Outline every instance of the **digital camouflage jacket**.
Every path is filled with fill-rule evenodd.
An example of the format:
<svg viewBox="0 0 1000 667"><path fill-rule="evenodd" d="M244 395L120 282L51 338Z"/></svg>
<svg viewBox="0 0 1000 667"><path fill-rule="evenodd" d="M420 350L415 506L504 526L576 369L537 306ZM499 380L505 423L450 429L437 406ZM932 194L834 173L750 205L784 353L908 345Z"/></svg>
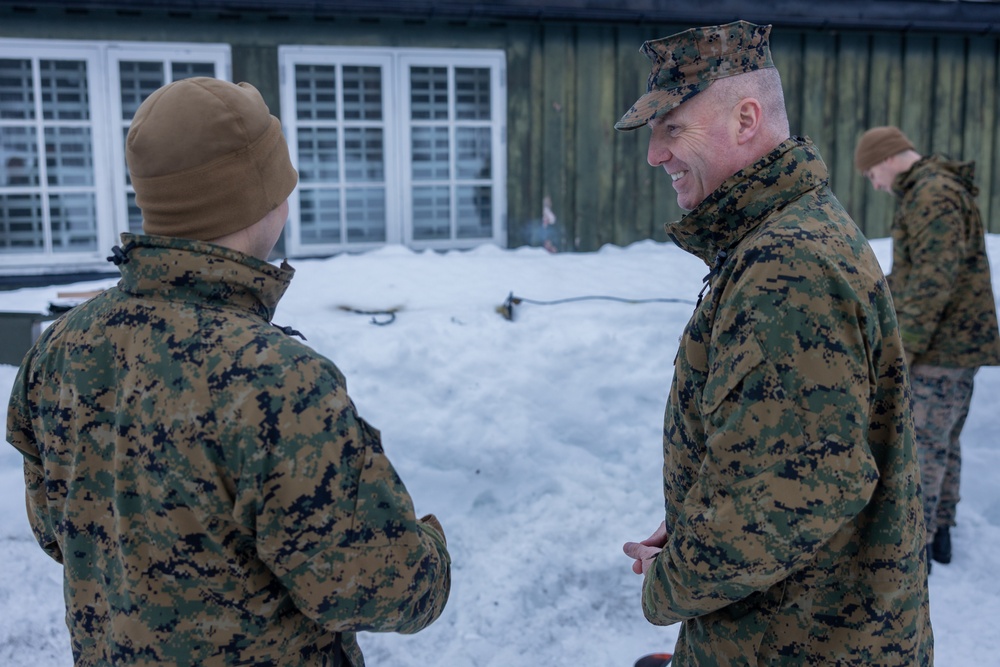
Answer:
<svg viewBox="0 0 1000 667"><path fill-rule="evenodd" d="M751 665L926 666L933 663L921 501L904 354L886 281L870 246L827 186L827 169L810 141L794 137L727 181L692 212L666 229L676 244L712 265L710 291L697 307L681 338L664 424L664 483L668 540L644 578L643 608L648 621L664 625L683 621L672 665Z"/></svg>
<svg viewBox="0 0 1000 667"><path fill-rule="evenodd" d="M969 368L1000 364L1000 337L982 220L975 199L978 190L974 183L974 163L951 161L938 156L930 156L922 159L894 180L893 189L898 199L892 228L893 266L888 278L905 347L915 363L937 366Z"/></svg>
<svg viewBox="0 0 1000 667"><path fill-rule="evenodd" d="M418 632L441 615L450 590L450 561L443 533L433 515L417 521L410 496L381 448L379 433L357 415L339 369L329 360L269 323L294 272L209 243L125 234L119 285L70 311L47 330L26 357L15 380L8 415L8 440L23 453L29 520L41 547L64 566L66 613L76 665L364 665L356 631Z"/></svg>

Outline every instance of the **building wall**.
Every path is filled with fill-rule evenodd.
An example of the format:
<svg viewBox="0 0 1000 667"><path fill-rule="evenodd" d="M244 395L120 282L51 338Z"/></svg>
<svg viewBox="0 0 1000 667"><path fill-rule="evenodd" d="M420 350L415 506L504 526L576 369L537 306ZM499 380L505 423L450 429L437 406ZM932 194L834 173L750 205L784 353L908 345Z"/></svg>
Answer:
<svg viewBox="0 0 1000 667"><path fill-rule="evenodd" d="M277 48L284 44L503 49L507 54L508 154L508 245L540 244L542 219L555 220L551 241L561 250L593 251L607 242L622 245L645 239L664 240L663 223L680 216L667 175L646 165L647 130L619 133L611 126L644 90L649 62L637 51L642 43L692 26L475 19L471 20L289 16L98 11L70 13L54 10L24 11L0 9L0 37L95 40L225 42L232 46L233 80L254 82L275 114L279 108ZM777 24L772 33L772 52L783 77L793 133L811 136L829 165L833 189L870 238L887 235L893 204L891 197L874 192L852 166L855 140L867 127L889 123L901 126L923 153L941 152L977 162L981 206L991 232L1000 232L1000 187L994 174L1000 150L997 122L998 40L997 36L787 28Z"/></svg>

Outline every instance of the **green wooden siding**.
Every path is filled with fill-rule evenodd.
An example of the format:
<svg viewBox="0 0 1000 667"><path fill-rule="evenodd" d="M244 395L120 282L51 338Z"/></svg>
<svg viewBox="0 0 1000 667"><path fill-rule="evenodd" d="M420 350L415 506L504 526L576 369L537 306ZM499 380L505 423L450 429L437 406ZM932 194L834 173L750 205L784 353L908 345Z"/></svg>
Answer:
<svg viewBox="0 0 1000 667"><path fill-rule="evenodd" d="M812 137L829 167L832 188L869 238L888 236L894 204L893 197L875 192L852 164L857 138L869 127L888 124L900 125L923 154L938 153L976 162L980 204L990 232L1000 233L1000 185L996 181L994 164L1000 159L1000 135L997 131L998 41L997 37L850 31L774 29L771 48L784 85L792 133ZM511 101L528 95L523 105L542 104L543 126L528 132L530 139L509 145L511 172L523 153L541 145L542 198L549 196L559 220L565 249L593 250L605 243L625 244L645 239L663 240L662 224L680 216L667 175L646 163L647 130L619 134L610 127L644 89L649 62L637 52L642 40L671 34L688 26L547 26L534 37L540 40L542 90L510 88ZM535 191L510 210L513 226L540 216L539 194ZM512 246L528 240L511 233Z"/></svg>
<svg viewBox="0 0 1000 667"><path fill-rule="evenodd" d="M692 26L536 21L363 19L349 18L321 21L296 18L280 21L143 14L132 16L97 12L77 17L8 13L0 18L0 37L51 39L222 42L232 45L233 79L253 82L276 113L279 107L277 48L284 44L503 49L507 56L508 243L513 247L530 243L547 202L556 217L559 249L592 251L607 243L622 245L647 239L664 240L663 224L681 215L667 174L646 164L648 129L624 133L613 130L613 124L645 89L650 64L638 51L642 43ZM832 188L869 237L887 236L894 202L890 196L874 192L853 167L854 146L861 133L871 125L898 124L923 153L940 152L976 162L981 206L990 231L1000 233L1000 187L996 177L1000 155L997 36L934 34L923 32L848 31L778 28L772 31L772 52L783 79L792 132L813 138L829 166Z"/></svg>

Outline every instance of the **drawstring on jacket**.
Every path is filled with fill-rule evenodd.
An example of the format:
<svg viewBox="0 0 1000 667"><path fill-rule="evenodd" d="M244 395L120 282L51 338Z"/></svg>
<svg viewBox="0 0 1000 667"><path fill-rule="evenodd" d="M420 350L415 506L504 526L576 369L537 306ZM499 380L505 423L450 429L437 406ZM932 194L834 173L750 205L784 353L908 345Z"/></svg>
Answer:
<svg viewBox="0 0 1000 667"><path fill-rule="evenodd" d="M274 326L286 335L291 336L295 336L300 337L303 341L307 340L305 336L301 333L290 326L282 326L275 324L272 321L272 326Z"/></svg>
<svg viewBox="0 0 1000 667"><path fill-rule="evenodd" d="M709 288L711 279L719 273L728 255L725 250L719 250L713 263L710 268L709 272L703 277L703 286L697 297L696 306L700 304L705 294Z"/></svg>
<svg viewBox="0 0 1000 667"><path fill-rule="evenodd" d="M112 255L106 258L106 260L113 263L117 266L128 263L129 259L127 255L135 246L135 242L130 242L123 248L116 246L111 249Z"/></svg>

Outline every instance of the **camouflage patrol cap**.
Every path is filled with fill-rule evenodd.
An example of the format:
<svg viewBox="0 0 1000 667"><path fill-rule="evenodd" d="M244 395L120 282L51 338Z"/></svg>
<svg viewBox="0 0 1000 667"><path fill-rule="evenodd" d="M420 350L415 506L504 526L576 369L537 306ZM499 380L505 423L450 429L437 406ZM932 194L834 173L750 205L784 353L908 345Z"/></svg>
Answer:
<svg viewBox="0 0 1000 667"><path fill-rule="evenodd" d="M741 20L729 24L689 29L661 39L645 42L639 51L652 60L652 69L648 80L647 91L622 117L614 126L617 130L634 130L683 103L706 88L714 80L765 68L773 68L768 39L771 26L760 26Z"/></svg>

